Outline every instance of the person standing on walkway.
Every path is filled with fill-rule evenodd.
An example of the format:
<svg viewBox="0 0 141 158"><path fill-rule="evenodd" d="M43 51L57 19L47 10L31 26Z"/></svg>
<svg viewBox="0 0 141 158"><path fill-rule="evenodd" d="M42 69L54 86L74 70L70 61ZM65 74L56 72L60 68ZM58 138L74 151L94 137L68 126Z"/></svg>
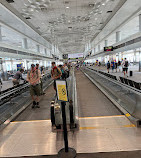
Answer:
<svg viewBox="0 0 141 158"><path fill-rule="evenodd" d="M115 59L115 67L117 73L118 64Z"/></svg>
<svg viewBox="0 0 141 158"><path fill-rule="evenodd" d="M63 75L62 74L61 70L57 67L55 62L52 62L51 76L54 81L54 89L56 92L56 80L59 79L61 79L59 78Z"/></svg>
<svg viewBox="0 0 141 158"><path fill-rule="evenodd" d="M111 63L112 71L113 72L114 72L115 66L114 60L113 59Z"/></svg>
<svg viewBox="0 0 141 158"><path fill-rule="evenodd" d="M19 69L21 70L17 71L12 80L13 84L13 86L16 86L20 84L20 78L21 80L25 80L22 76L23 71L24 73L24 69Z"/></svg>
<svg viewBox="0 0 141 158"><path fill-rule="evenodd" d="M125 61L124 59L122 63L124 75L125 77L125 74L128 74L128 68L129 64L127 59L125 57ZM127 75L127 77L128 77L128 76Z"/></svg>
<svg viewBox="0 0 141 158"><path fill-rule="evenodd" d="M39 98L41 90L40 83L41 74L39 69L36 69L34 64L32 64L31 67L30 73L29 71L27 75L27 80L30 84L30 92L32 99L33 103L32 108L40 108L39 103Z"/></svg>
<svg viewBox="0 0 141 158"><path fill-rule="evenodd" d="M119 59L118 64L119 72L123 70L120 69L122 69L121 65L121 61Z"/></svg>
<svg viewBox="0 0 141 158"><path fill-rule="evenodd" d="M69 70L66 62L64 65L64 70L66 74L66 78L70 77L69 76Z"/></svg>
<svg viewBox="0 0 141 158"><path fill-rule="evenodd" d="M108 60L107 66L108 74L109 72L110 66L110 62Z"/></svg>

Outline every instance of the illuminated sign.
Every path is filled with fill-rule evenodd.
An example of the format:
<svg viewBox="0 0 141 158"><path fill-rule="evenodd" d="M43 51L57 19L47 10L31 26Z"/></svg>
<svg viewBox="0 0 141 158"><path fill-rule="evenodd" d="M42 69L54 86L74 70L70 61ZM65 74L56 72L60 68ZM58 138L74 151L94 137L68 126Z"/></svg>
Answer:
<svg viewBox="0 0 141 158"><path fill-rule="evenodd" d="M68 54L68 58L70 59L83 58L83 53L78 53L74 54Z"/></svg>
<svg viewBox="0 0 141 158"><path fill-rule="evenodd" d="M113 46L107 46L109 47L104 47L104 51L108 52L109 51L113 51Z"/></svg>

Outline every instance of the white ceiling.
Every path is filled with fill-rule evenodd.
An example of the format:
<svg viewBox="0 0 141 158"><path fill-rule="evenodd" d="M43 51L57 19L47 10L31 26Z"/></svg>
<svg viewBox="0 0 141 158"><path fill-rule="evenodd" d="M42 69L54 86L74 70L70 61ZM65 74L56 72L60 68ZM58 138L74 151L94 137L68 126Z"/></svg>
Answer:
<svg viewBox="0 0 141 158"><path fill-rule="evenodd" d="M108 10L114 10L118 7L120 0L14 0L15 2L10 4L24 17L32 17L28 21L40 31L42 36L44 37L52 43L56 45L58 45L59 49L63 54L72 53L79 53L84 51L85 45L85 44L93 38L97 33L101 31L101 29L107 22L107 21L111 15L111 13L107 13ZM94 4L92 6L88 5L90 4ZM65 8L68 7L70 8Z"/></svg>
<svg viewBox="0 0 141 158"><path fill-rule="evenodd" d="M116 31L121 31L122 35L122 39L126 38L135 33L138 32L139 26L136 24L139 23L138 16L140 13L141 15L141 0L127 0L126 2L113 17L109 22L103 29L95 39L92 43L93 47L94 45L98 45L101 41L106 40L110 37L108 36L112 36L113 33L114 35ZM112 38L109 39L112 40ZM136 19L133 19L134 18ZM115 40L115 37L114 38Z"/></svg>
<svg viewBox="0 0 141 158"><path fill-rule="evenodd" d="M33 40L35 43L45 46L43 47L47 47L51 49L51 44L36 32L20 18L20 13L19 15L15 15L14 9L10 4L6 3L6 1L4 0L0 0L0 25L4 26L3 27L7 26L7 27L12 29L23 37L25 38L26 37ZM13 10L11 9L13 8Z"/></svg>

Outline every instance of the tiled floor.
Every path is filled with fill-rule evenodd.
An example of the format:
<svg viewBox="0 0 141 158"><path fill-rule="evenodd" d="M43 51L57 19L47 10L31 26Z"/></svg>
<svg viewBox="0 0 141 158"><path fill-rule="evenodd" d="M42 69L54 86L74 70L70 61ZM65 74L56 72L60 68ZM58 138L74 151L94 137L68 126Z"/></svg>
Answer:
<svg viewBox="0 0 141 158"><path fill-rule="evenodd" d="M69 132L69 146L75 148L78 153L90 153L105 152L128 151L141 150L141 130L133 126L125 116L103 116L101 117L80 118L80 130L76 132ZM51 124L49 120L44 120L40 121L35 121L15 122L9 123L11 124L0 133L0 157L24 156L45 155L56 155L63 146L63 137L62 133L58 132L59 133L53 133L51 129Z"/></svg>

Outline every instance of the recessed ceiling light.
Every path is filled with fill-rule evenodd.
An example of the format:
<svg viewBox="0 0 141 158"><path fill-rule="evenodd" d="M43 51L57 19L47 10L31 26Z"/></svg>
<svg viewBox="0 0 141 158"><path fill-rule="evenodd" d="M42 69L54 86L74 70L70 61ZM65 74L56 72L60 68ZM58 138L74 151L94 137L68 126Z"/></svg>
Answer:
<svg viewBox="0 0 141 158"><path fill-rule="evenodd" d="M67 6L66 8L68 9L71 8Z"/></svg>

